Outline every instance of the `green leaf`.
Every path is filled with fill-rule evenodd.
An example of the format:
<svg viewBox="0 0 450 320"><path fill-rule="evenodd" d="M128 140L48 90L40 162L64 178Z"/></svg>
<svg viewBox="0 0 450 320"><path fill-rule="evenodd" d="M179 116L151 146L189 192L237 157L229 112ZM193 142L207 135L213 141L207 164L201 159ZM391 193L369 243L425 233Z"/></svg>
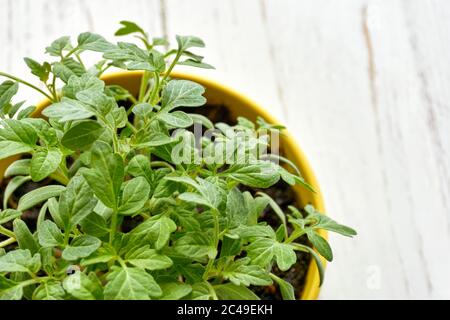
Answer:
<svg viewBox="0 0 450 320"><path fill-rule="evenodd" d="M270 275L273 280L278 284L281 294L284 300L296 300L293 286L288 282L282 279L271 273Z"/></svg>
<svg viewBox="0 0 450 320"><path fill-rule="evenodd" d="M40 203L53 197L57 197L65 190L65 186L55 185L45 186L31 191L23 196L19 201L17 209L22 212L27 210Z"/></svg>
<svg viewBox="0 0 450 320"><path fill-rule="evenodd" d="M100 237L104 236L110 232L110 230L107 224L106 219L98 214L93 212L94 213L91 213L85 218L80 222L82 229L85 233L96 237Z"/></svg>
<svg viewBox="0 0 450 320"><path fill-rule="evenodd" d="M182 65L189 66L206 69L215 69L215 67L209 64L202 62L197 61L193 59L186 59L186 60L178 62L178 65Z"/></svg>
<svg viewBox="0 0 450 320"><path fill-rule="evenodd" d="M72 150L76 150L80 149L83 150L91 146L100 136L104 131L104 127L97 122L92 120L86 120L77 123L68 130L63 136L61 142L63 146Z"/></svg>
<svg viewBox="0 0 450 320"><path fill-rule="evenodd" d="M300 245L302 244L295 243L295 248L298 250L310 253L316 264L318 271L320 279L320 287L323 283L324 279L324 268L320 257L316 252L315 250L305 245Z"/></svg>
<svg viewBox="0 0 450 320"><path fill-rule="evenodd" d="M28 181L32 179L28 176L16 176L11 179L6 187L4 191L3 204L3 208L7 208L8 201L11 195L22 185Z"/></svg>
<svg viewBox="0 0 450 320"><path fill-rule="evenodd" d="M158 118L168 125L175 128L184 128L189 127L193 125L193 121L190 116L185 113L181 111L175 111L171 113L159 113Z"/></svg>
<svg viewBox="0 0 450 320"><path fill-rule="evenodd" d="M72 261L87 257L89 256L100 247L101 241L97 238L92 236L86 235L81 235L72 240L69 246L64 249L62 253L62 258L69 261Z"/></svg>
<svg viewBox="0 0 450 320"><path fill-rule="evenodd" d="M119 209L120 214L128 215L137 213L145 204L148 200L148 198L150 191L150 186L147 181L144 177L138 177L131 180L127 181L124 185L121 202Z"/></svg>
<svg viewBox="0 0 450 320"><path fill-rule="evenodd" d="M247 207L247 204L242 193L236 186L229 192L227 196L226 213L227 218L229 222L229 227L232 227L246 224L248 217L247 215L249 211Z"/></svg>
<svg viewBox="0 0 450 320"><path fill-rule="evenodd" d="M61 194L59 204L59 215L66 229L71 229L71 227L79 223L88 215L93 212L97 201L93 196L93 192L82 175L77 175L72 178L67 186L65 191Z"/></svg>
<svg viewBox="0 0 450 320"><path fill-rule="evenodd" d="M175 243L174 247L176 251L185 256L194 259L201 259L207 257L211 259L215 258L217 254L217 250L213 243L212 238L207 234L199 232L190 232L178 239Z"/></svg>
<svg viewBox="0 0 450 320"><path fill-rule="evenodd" d="M148 119L152 113L153 107L151 104L147 103L138 103L133 107L132 111L135 115L140 117L144 119Z"/></svg>
<svg viewBox="0 0 450 320"><path fill-rule="evenodd" d="M236 261L223 270L222 274L224 278L230 281L237 286L243 285L246 286L253 285L260 286L264 286L271 285L272 281L270 277L264 269L259 266L255 265L245 265L248 263L248 259L242 259Z"/></svg>
<svg viewBox="0 0 450 320"><path fill-rule="evenodd" d="M44 220L38 227L38 237L40 245L44 247L56 247L64 245L64 236L58 227L55 223L49 220Z"/></svg>
<svg viewBox="0 0 450 320"><path fill-rule="evenodd" d="M11 156L23 153L28 153L30 152L34 149L28 145L23 144L25 143L10 141L0 141L0 160L7 158Z"/></svg>
<svg viewBox="0 0 450 320"><path fill-rule="evenodd" d="M89 50L99 52L104 52L110 49L114 48L114 45L110 43L103 37L97 34L92 33L88 32L84 32L86 33L81 33L78 37L78 48L82 49L83 50Z"/></svg>
<svg viewBox="0 0 450 320"><path fill-rule="evenodd" d="M67 293L68 293L73 297L80 300L103 300L103 289L100 281L97 277L95 273L90 273L87 275L82 272L78 271L64 279L63 283L63 287Z"/></svg>
<svg viewBox="0 0 450 320"><path fill-rule="evenodd" d="M167 112L171 110L181 106L186 107L195 107L200 106L206 103L206 99L202 96L205 90L202 86L194 82L186 80L172 80L166 86L163 91L161 104L163 109L167 111Z"/></svg>
<svg viewBox="0 0 450 320"><path fill-rule="evenodd" d="M0 84L0 110L10 103L13 96L17 93L18 89L19 86L17 82L14 82L10 80L7 80Z"/></svg>
<svg viewBox="0 0 450 320"><path fill-rule="evenodd" d="M99 200L103 202L103 204L110 208L118 208L118 198L124 175L124 165L123 160L119 154L113 154L111 148L106 144L102 142L96 142L92 149L92 169L86 170L83 171L83 175L89 185Z"/></svg>
<svg viewBox="0 0 450 320"><path fill-rule="evenodd" d="M29 159L20 159L15 161L5 170L4 177L6 178L17 175L21 175L26 176L30 174L30 164L31 160Z"/></svg>
<svg viewBox="0 0 450 320"><path fill-rule="evenodd" d="M165 134L157 132L155 132L145 137L136 146L138 148L156 147L165 145L170 144L176 140Z"/></svg>
<svg viewBox="0 0 450 320"><path fill-rule="evenodd" d="M27 65L30 69L32 74L36 76L43 82L47 82L47 81L49 77L49 72L51 71L51 67L49 63L45 62L42 65L36 61L30 58L24 58L24 60Z"/></svg>
<svg viewBox="0 0 450 320"><path fill-rule="evenodd" d="M265 238L259 238L252 243L246 248L248 257L252 259L252 264L255 264L264 267L270 264L274 256L274 248L276 243L273 239Z"/></svg>
<svg viewBox="0 0 450 320"><path fill-rule="evenodd" d="M45 282L44 282L36 288L36 289L33 294L33 300L63 300L66 294L63 288L61 283L58 281L50 280Z"/></svg>
<svg viewBox="0 0 450 320"><path fill-rule="evenodd" d="M307 234L308 239L317 250L326 260L331 261L333 260L333 255L332 250L330 246L326 240L321 236L315 232L313 231L308 231Z"/></svg>
<svg viewBox="0 0 450 320"><path fill-rule="evenodd" d="M146 178L148 183L152 183L153 179L153 172L151 168L150 159L147 157L143 155L137 155L131 159L128 164L127 169L127 173L133 176L134 177L142 177Z"/></svg>
<svg viewBox="0 0 450 320"><path fill-rule="evenodd" d="M219 299L224 300L260 300L258 296L245 286L238 286L232 283L226 283L228 284L214 285L214 289Z"/></svg>
<svg viewBox="0 0 450 320"><path fill-rule="evenodd" d="M23 214L20 211L12 209L6 209L2 211L0 211L0 225L13 220L21 216Z"/></svg>
<svg viewBox="0 0 450 320"><path fill-rule="evenodd" d="M37 272L40 268L40 255L36 253L33 257L29 250L17 249L8 253L0 257L0 272Z"/></svg>
<svg viewBox="0 0 450 320"><path fill-rule="evenodd" d="M25 222L19 219L15 219L13 223L13 230L20 249L22 249L26 250L26 249L30 250L30 251L32 255L36 254L39 250L39 246L36 240L31 232Z"/></svg>
<svg viewBox="0 0 450 320"><path fill-rule="evenodd" d="M75 120L80 120L87 119L95 115L88 107L87 107L82 103L76 100L71 99L66 97L61 98L61 102L55 103L44 109L42 113L47 117L52 118L57 118L59 121L64 122Z"/></svg>
<svg viewBox="0 0 450 320"><path fill-rule="evenodd" d="M131 234L133 238L145 239L155 243L155 247L158 251L165 246L169 239L171 233L175 231L177 227L174 221L168 217L163 215L159 215L150 218L145 221L132 230Z"/></svg>
<svg viewBox="0 0 450 320"><path fill-rule="evenodd" d="M105 88L105 83L94 75L90 73L85 73L79 77L75 76L70 77L68 83L62 88L63 96L72 99L76 99L76 94L82 91L86 91L103 92Z"/></svg>
<svg viewBox="0 0 450 320"><path fill-rule="evenodd" d="M136 23L129 21L127 21L123 20L125 21L120 21L120 24L123 26L115 32L115 35L118 36L122 36L127 35L133 33L138 33L145 34L145 33L141 27L139 27Z"/></svg>
<svg viewBox="0 0 450 320"><path fill-rule="evenodd" d="M59 38L52 42L52 44L48 47L46 47L46 53L48 53L53 56L61 56L63 55L63 51L68 50L70 50L72 47L70 43L70 37L66 36L64 36Z"/></svg>
<svg viewBox="0 0 450 320"><path fill-rule="evenodd" d="M179 51L185 51L188 49L192 47L204 47L205 45L203 41L199 38L194 36L183 36L177 35L176 38L178 45Z"/></svg>
<svg viewBox="0 0 450 320"><path fill-rule="evenodd" d="M105 287L104 294L105 299L110 300L146 300L151 298L149 297L158 297L162 295L162 291L160 287L151 275L141 269L132 267L112 267L112 271L108 274L107 278L108 282Z"/></svg>
<svg viewBox="0 0 450 320"><path fill-rule="evenodd" d="M255 161L254 163L246 164L237 164L232 166L222 174L232 179L245 185L250 187L261 188L267 188L273 185L280 180L280 176L278 170L276 170L275 166L272 162L266 161Z"/></svg>
<svg viewBox="0 0 450 320"><path fill-rule="evenodd" d="M53 73L64 82L67 83L72 76L80 76L84 73L86 72L86 71L82 64L72 58L69 58L65 57L59 62L55 62L53 65Z"/></svg>
<svg viewBox="0 0 450 320"><path fill-rule="evenodd" d="M229 234L238 236L240 238L246 239L251 238L264 237L273 239L275 238L275 234L271 226L265 225L254 225L250 226L241 224L234 229L230 230Z"/></svg>
<svg viewBox="0 0 450 320"><path fill-rule="evenodd" d="M6 278L6 277L0 274L0 300L21 300L23 295L23 286L19 283Z"/></svg>
<svg viewBox="0 0 450 320"><path fill-rule="evenodd" d="M38 139L37 134L33 126L23 121L12 119L4 119L0 121L0 143L2 139L3 140L7 140L12 142L16 142L33 147L35 146Z"/></svg>
<svg viewBox="0 0 450 320"><path fill-rule="evenodd" d="M291 245L283 243L277 243L277 244L274 249L274 255L275 255L278 268L282 271L286 271L290 269L296 262L297 261L297 257L293 248Z"/></svg>
<svg viewBox="0 0 450 320"><path fill-rule="evenodd" d="M125 257L126 261L134 266L142 269L146 269L151 271L156 270L166 269L172 266L173 262L170 258L162 254L158 254L156 250L152 249L148 246L138 247L126 253Z"/></svg>
<svg viewBox="0 0 450 320"><path fill-rule="evenodd" d="M62 154L60 150L55 148L49 148L51 149L44 148L40 148L33 153L30 168L30 172L32 180L36 182L40 181L44 179L57 170L62 160Z"/></svg>
<svg viewBox="0 0 450 320"><path fill-rule="evenodd" d="M192 285L192 292L188 299L193 300L210 300L212 299L211 290L214 290L209 283L201 282L197 282Z"/></svg>
<svg viewBox="0 0 450 320"><path fill-rule="evenodd" d="M179 300L187 296L188 295L192 292L192 288L190 285L182 283L175 282L171 282L169 283L162 283L161 286L163 293L161 297L159 297L159 300Z"/></svg>

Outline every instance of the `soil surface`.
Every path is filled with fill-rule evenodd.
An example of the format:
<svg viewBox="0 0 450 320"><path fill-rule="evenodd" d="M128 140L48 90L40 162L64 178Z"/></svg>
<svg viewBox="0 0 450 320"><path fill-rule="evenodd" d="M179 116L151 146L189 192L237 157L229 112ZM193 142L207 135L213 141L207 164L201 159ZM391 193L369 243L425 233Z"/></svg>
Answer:
<svg viewBox="0 0 450 320"><path fill-rule="evenodd" d="M291 283L295 289L297 298L303 290L310 259L309 253L297 252L297 262L291 269L285 272L280 271L274 264L272 272L281 278ZM241 187L242 191L248 191L254 194L259 191L263 191L274 199L283 211L287 212L289 205L296 206L295 194L292 188L287 184L282 181L267 189L261 189ZM231 117L229 110L222 106L209 105L203 108L194 109L190 108L186 108L185 112L197 112L209 118L213 123L220 122L224 122L232 125L237 121ZM28 182L17 189L9 199L9 207L15 208L21 196L33 190L45 185L55 182L48 179L38 183ZM275 284L267 287L255 286L251 288L262 300L282 300L279 287ZM36 223L39 212L39 208L36 207L24 212L21 218L25 221L32 232L36 231ZM262 214L260 220L265 221L276 230L280 224L279 218L268 206ZM122 231L127 232L142 222L139 217L131 219L127 217L122 225ZM3 203L3 194L9 179L4 179L0 186L0 203ZM4 225L7 229L12 229L12 223L10 222ZM307 238L300 238L299 243L307 243ZM0 242L7 238L0 234ZM14 248L15 244L10 245L6 250Z"/></svg>

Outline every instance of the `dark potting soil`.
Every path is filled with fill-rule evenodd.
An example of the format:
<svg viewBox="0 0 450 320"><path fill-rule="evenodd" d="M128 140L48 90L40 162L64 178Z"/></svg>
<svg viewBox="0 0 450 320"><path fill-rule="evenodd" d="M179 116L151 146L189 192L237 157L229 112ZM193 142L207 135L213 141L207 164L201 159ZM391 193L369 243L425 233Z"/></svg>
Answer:
<svg viewBox="0 0 450 320"><path fill-rule="evenodd" d="M285 272L280 270L274 264L272 271L276 275L292 284L297 298L304 289L305 280L310 260L309 253L297 252L297 262L291 269ZM267 189L259 189L242 186L241 191L248 191L254 195L259 191L261 191L271 196L284 212L288 212L288 205L297 206L294 190L290 186L282 181ZM231 115L226 107L218 105L207 105L206 107L196 109L188 108L184 108L184 112L196 112L203 115L209 119L214 123L223 122L233 125L236 121ZM57 182L47 179L38 183L32 182L27 182L17 189L10 198L8 202L10 208L15 208L21 196L33 190L48 184L54 184ZM281 294L277 284L269 286L254 286L250 288L263 300L282 300ZM22 218L33 233L36 229L36 224L39 213L39 208L31 208L23 213ZM261 221L265 221L276 230L280 224L279 219L270 207L265 209L260 218ZM142 217L125 217L122 226L122 231L127 232L131 230L143 221ZM4 191L10 179L4 179L0 185L0 203L3 202ZM299 239L300 243L306 244L308 240L304 237ZM8 229L12 229L12 222L5 224ZM0 242L7 238L0 234ZM5 248L7 250L14 248L15 244Z"/></svg>

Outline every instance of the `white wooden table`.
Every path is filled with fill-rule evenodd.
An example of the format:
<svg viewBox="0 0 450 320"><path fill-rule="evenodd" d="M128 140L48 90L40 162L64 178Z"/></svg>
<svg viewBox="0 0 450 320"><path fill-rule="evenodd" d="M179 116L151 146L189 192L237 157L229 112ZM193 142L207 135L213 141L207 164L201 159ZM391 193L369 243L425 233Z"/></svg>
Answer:
<svg viewBox="0 0 450 320"><path fill-rule="evenodd" d="M43 60L43 48L60 35L75 35L87 30L111 36L121 19L135 20L155 36L166 35L173 39L175 34L191 34L200 36L208 44L203 54L218 70L201 72L239 89L264 105L292 131L307 154L320 181L329 215L356 228L360 234L353 240L332 235L331 240L335 253L335 261L329 265L321 295L323 299L365 298L450 298L450 2L418 0L391 1L273 0L229 0L223 1L201 0L47 0L0 0L0 69L21 76L29 74L21 59L24 55ZM39 98L24 89L23 94L32 100Z"/></svg>

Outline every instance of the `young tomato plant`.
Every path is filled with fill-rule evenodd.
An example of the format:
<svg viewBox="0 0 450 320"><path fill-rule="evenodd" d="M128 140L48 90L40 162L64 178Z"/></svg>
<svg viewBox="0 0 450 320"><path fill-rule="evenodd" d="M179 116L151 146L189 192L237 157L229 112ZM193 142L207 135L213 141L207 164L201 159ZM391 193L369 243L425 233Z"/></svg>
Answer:
<svg viewBox="0 0 450 320"><path fill-rule="evenodd" d="M40 62L25 57L30 72L44 84L39 86L2 72L0 76L9 78L0 85L0 160L21 154L26 154L9 166L4 175L8 182L4 191L0 219L0 299L258 299L250 287L277 284L284 299L295 299L293 286L271 271L275 265L282 271L289 270L297 261L296 251L308 252L316 262L322 279L320 255L330 261L333 257L329 244L317 231L323 229L349 236L355 235L356 231L337 223L309 206L299 209L292 207L286 213L266 193L243 191L243 186L260 190L272 186L281 179L290 185L299 184L311 189L292 163L280 156L276 159L294 167L289 170L270 159L255 157L255 150L270 143L270 133L282 130L280 126L270 125L260 118L256 124L240 117L235 125L220 123L214 124L205 117L179 110L205 105L204 88L192 81L171 79L170 73L177 64L212 69L193 49L204 47L202 39L191 36L177 36L177 49L161 50L169 45L165 39L151 38L136 24L124 20L116 36L133 35L140 43L119 42L114 44L97 34L81 33L73 44L68 36L57 39L46 50L52 61ZM99 77L110 67L144 71L139 91L136 95L117 85L106 85ZM42 113L46 118L32 118L35 107L12 102L19 86L32 87L51 101ZM214 132L214 139L196 141L191 126L199 123ZM274 229L259 218L267 207L279 220L279 227ZM85 51L97 52L103 58L89 68L82 60ZM10 200L21 187L31 182L38 187L21 196L17 202ZM216 160L232 142L236 146L225 156L240 160L235 162ZM24 213L37 208L39 213L35 223L25 223ZM184 150L183 156L174 156L176 148Z"/></svg>

